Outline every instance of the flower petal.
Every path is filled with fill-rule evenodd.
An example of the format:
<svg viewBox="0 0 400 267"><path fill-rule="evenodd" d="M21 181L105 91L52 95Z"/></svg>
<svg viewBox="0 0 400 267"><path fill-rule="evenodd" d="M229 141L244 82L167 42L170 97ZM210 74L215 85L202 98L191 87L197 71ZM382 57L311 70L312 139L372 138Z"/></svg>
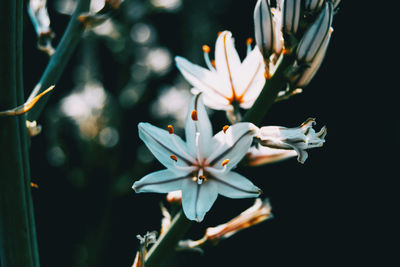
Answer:
<svg viewBox="0 0 400 267"><path fill-rule="evenodd" d="M235 172L228 172L228 173L211 178L210 179L218 185L218 193L226 197L233 198L247 198L258 197L262 191L249 180L245 177Z"/></svg>
<svg viewBox="0 0 400 267"><path fill-rule="evenodd" d="M138 193L150 192L161 193L167 193L173 191L180 190L182 181L187 180L191 180L191 177L187 175L177 174L169 170L162 170L155 172L151 173L145 176L138 181L135 182L132 188Z"/></svg>
<svg viewBox="0 0 400 267"><path fill-rule="evenodd" d="M242 122L243 123L238 123L231 126L225 131L221 131L215 135L212 141L214 151L207 159L206 163L213 167L209 168L210 172L223 169L222 163L227 159L229 159L229 162L226 166L226 171L228 171L236 166L239 162L245 155L250 147L253 140L254 134L256 133L255 128L257 127L250 123Z"/></svg>
<svg viewBox="0 0 400 267"><path fill-rule="evenodd" d="M236 94L237 80L240 75L240 68L241 62L238 54L234 46L234 41L233 41L231 32L227 31L223 31L218 37L216 42L215 55L215 59L216 69L218 74L220 78L225 84L225 88L229 88L230 92L227 92L229 97L233 98Z"/></svg>
<svg viewBox="0 0 400 267"><path fill-rule="evenodd" d="M206 214L210 209L215 201L218 195L218 186L214 182L206 181L201 184L199 184L191 179L187 179L182 181L182 202L183 210L187 218L191 220L195 220L201 222Z"/></svg>
<svg viewBox="0 0 400 267"><path fill-rule="evenodd" d="M194 96L189 107L188 115L186 121L185 131L186 139L187 146L192 155L196 155L202 159L208 157L213 148L209 144L212 138L212 126L210 121L202 99L202 94L197 94L199 95ZM196 114L196 118L193 118L193 113L194 109Z"/></svg>
<svg viewBox="0 0 400 267"><path fill-rule="evenodd" d="M257 45L248 55L244 60L240 68L240 78L237 82L238 86L237 87L236 92L239 98L242 97L242 102L240 106L243 108L250 108L253 104L262 90L264 86L265 82L265 65L263 57Z"/></svg>
<svg viewBox="0 0 400 267"><path fill-rule="evenodd" d="M156 158L166 167L177 172L181 173L182 172L176 168L178 167L186 167L192 165L193 157L191 156L187 146L180 137L174 134L172 135L167 131L160 128L154 126L149 123L144 123L142 122L138 124L139 136L143 141ZM171 155L176 156L178 160L175 162L171 159Z"/></svg>
<svg viewBox="0 0 400 267"><path fill-rule="evenodd" d="M254 146L250 148L246 156L246 163L250 165L251 166L257 166L265 164L273 163L277 162L293 157L297 155L297 153L295 150L287 149L276 149L260 145L259 147Z"/></svg>
<svg viewBox="0 0 400 267"><path fill-rule="evenodd" d="M230 87L226 88L225 82L221 81L217 73L208 70L192 63L182 57L177 56L175 59L176 65L177 67L185 78L190 84L198 89L205 94L205 97L213 99L216 102L223 106L225 105L229 105L227 98L229 98L231 94ZM220 107L219 109L225 109Z"/></svg>

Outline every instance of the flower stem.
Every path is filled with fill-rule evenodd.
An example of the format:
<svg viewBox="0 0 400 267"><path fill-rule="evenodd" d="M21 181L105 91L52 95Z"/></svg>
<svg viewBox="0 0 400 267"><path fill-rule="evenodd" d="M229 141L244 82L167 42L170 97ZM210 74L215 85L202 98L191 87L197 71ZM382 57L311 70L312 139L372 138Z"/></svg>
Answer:
<svg viewBox="0 0 400 267"><path fill-rule="evenodd" d="M61 40L56 49L56 51L51 58L40 80L30 95L27 101L31 100L51 86L57 83L62 74L64 69L78 44L85 29L84 25L76 18L81 14L89 10L90 0L79 0L78 4L73 14ZM28 114L28 120L33 121L38 119L50 95L45 95Z"/></svg>
<svg viewBox="0 0 400 267"><path fill-rule="evenodd" d="M2 150L0 154L0 167L1 171L0 186L0 266L5 267L17 266L30 267L39 267L39 260L32 201L30 189L30 177L28 147L28 138L25 123L25 115L18 117L5 117L0 119L0 146ZM2 37L0 44L0 85L0 110L17 106L23 103L22 60L23 0L14 1L5 1L0 10L0 30Z"/></svg>
<svg viewBox="0 0 400 267"><path fill-rule="evenodd" d="M253 105L251 109L246 112L242 120L246 122L251 122L257 125L260 123L271 107L275 100L278 94L281 90L285 89L287 82L285 77L285 73L288 67L293 63L294 59L292 55L283 55L282 61L280 63L277 69L271 79L267 80L265 85L261 93Z"/></svg>
<svg viewBox="0 0 400 267"><path fill-rule="evenodd" d="M188 220L184 214L182 210L175 215L170 227L167 232L160 236L156 243L152 246L146 257L145 264L146 267L155 267L162 266L162 264L175 250L177 243L181 240L192 224L192 221Z"/></svg>

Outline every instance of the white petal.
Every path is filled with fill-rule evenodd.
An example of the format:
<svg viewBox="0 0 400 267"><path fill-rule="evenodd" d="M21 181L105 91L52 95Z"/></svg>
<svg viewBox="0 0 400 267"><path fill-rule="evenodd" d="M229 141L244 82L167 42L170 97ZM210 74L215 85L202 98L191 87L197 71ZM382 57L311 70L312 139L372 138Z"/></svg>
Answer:
<svg viewBox="0 0 400 267"><path fill-rule="evenodd" d="M201 158L207 157L212 149L209 144L212 138L212 126L210 121L206 110L202 100L202 95L200 94L193 97L191 103L189 107L188 114L186 121L185 131L186 137L187 146L191 153L191 154L196 155L199 153ZM197 113L197 121L192 119L192 113L195 109ZM198 143L196 140L196 135L198 135Z"/></svg>
<svg viewBox="0 0 400 267"><path fill-rule="evenodd" d="M214 182L218 185L218 193L224 196L231 198L247 198L258 197L262 191L249 180L245 177L235 172L229 172L221 176L210 178Z"/></svg>
<svg viewBox="0 0 400 267"><path fill-rule="evenodd" d="M273 20L271 11L267 0L258 0L255 7L253 16L254 18L255 36L256 42L265 57L268 58L273 51L274 37Z"/></svg>
<svg viewBox="0 0 400 267"><path fill-rule="evenodd" d="M175 135L174 136L170 135L168 131L162 129L154 126L149 123L142 123L144 122L138 124L139 136L143 141L156 158L166 167L170 169L180 173L175 166L186 167L192 165L193 157L189 154L190 152L187 147L187 146L179 136ZM176 156L178 160L176 163L169 157L172 155Z"/></svg>
<svg viewBox="0 0 400 267"><path fill-rule="evenodd" d="M197 65L193 64L184 58L177 56L175 59L177 67L189 83L198 89L206 94L206 95L222 105L226 105L230 103L227 99L231 94L230 88L226 88L225 82L221 81L217 73L210 71Z"/></svg>
<svg viewBox="0 0 400 267"><path fill-rule="evenodd" d="M247 162L250 166L257 166L265 164L273 163L277 162L293 157L297 155L297 153L295 150L287 149L276 149L263 146L259 145L261 146L255 147L251 147L248 152L246 156Z"/></svg>
<svg viewBox="0 0 400 267"><path fill-rule="evenodd" d="M282 14L283 19L282 24L283 31L287 33L291 33L295 34L297 31L299 24L300 21L301 3L302 0L285 0L283 3L283 10Z"/></svg>
<svg viewBox="0 0 400 267"><path fill-rule="evenodd" d="M222 165L221 165L224 160L229 159L229 162L226 166L226 171L228 171L236 166L239 162L245 155L250 147L255 133L255 126L250 123L242 122L244 123L238 123L231 126L225 132L221 131L216 135L214 137L212 141L214 148L219 146L207 159L206 163L213 167L213 169L223 169Z"/></svg>
<svg viewBox="0 0 400 267"><path fill-rule="evenodd" d="M191 220L202 221L205 215L209 210L215 201L218 195L218 187L215 183L208 181L203 182L202 184L198 184L197 182L190 179L182 181L182 202L183 210L187 218Z"/></svg>
<svg viewBox="0 0 400 267"><path fill-rule="evenodd" d="M234 46L231 32L227 31L223 31L219 36L216 42L215 55L215 59L216 69L219 76L222 81L226 84L225 88L229 88L228 95L231 98L235 92L237 84L237 79L240 72L240 68L241 62L238 54Z"/></svg>
<svg viewBox="0 0 400 267"><path fill-rule="evenodd" d="M303 36L297 47L296 55L299 62L306 63L311 63L314 59L319 53L327 39L329 38L333 17L333 7L331 2L327 2L324 7L320 14L316 20L308 29Z"/></svg>
<svg viewBox="0 0 400 267"><path fill-rule="evenodd" d="M191 179L190 175L177 174L169 170L162 170L155 172L151 173L145 176L138 181L135 182L132 188L138 193L149 192L162 193L166 193L177 190L180 190L182 181L186 179L186 180Z"/></svg>
<svg viewBox="0 0 400 267"><path fill-rule="evenodd" d="M265 84L265 64L261 53L258 47L255 47L244 60L240 68L240 79L238 79L238 84L236 92L239 98L241 95L243 98L243 102L241 105L242 108L250 108L262 90Z"/></svg>

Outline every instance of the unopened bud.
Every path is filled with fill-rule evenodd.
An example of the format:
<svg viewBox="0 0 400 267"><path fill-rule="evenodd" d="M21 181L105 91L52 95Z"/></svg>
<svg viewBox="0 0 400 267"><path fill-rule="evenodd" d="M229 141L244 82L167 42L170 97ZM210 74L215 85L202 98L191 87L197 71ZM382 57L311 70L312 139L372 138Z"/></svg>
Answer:
<svg viewBox="0 0 400 267"><path fill-rule="evenodd" d="M300 18L301 4L302 0L286 0L283 2L282 25L282 29L284 33L291 34L289 33L295 34L297 31L299 26Z"/></svg>

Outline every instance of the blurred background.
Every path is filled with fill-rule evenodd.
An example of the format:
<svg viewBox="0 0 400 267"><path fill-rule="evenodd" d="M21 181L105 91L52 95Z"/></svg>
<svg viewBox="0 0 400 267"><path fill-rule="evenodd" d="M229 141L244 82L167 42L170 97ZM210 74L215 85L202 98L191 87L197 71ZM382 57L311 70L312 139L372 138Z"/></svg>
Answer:
<svg viewBox="0 0 400 267"><path fill-rule="evenodd" d="M170 123L181 134L191 88L174 66L174 56L180 55L204 67L202 44L208 44L213 51L218 31L229 30L233 33L237 50L243 59L246 52L246 38L254 37L253 11L256 0L238 0L126 0L124 7L115 16L96 28L87 31L66 68L38 122L43 126L42 133L32 139L31 148L32 181L38 185L33 191L40 254L42 267L57 266L131 266L139 244L136 235L160 229L161 220L160 201L169 207L163 194L135 194L131 188L133 182L146 174L164 168L153 157L138 137L137 122L145 121L164 128ZM371 238L365 225L352 219L367 216L366 210L374 210L374 201L358 197L369 181L364 175L365 169L383 159L376 154L368 155L372 148L365 145L371 140L361 132L369 128L374 119L357 106L366 88L359 86L357 75L352 71L352 54L358 52L352 40L358 36L350 22L355 11L346 0L342 2L333 23L334 31L325 60L318 73L303 93L288 100L275 104L264 120L264 125L295 127L309 117L317 117L317 129L327 124L328 133L324 147L309 151L309 158L303 166L293 158L283 162L252 168L239 166L238 172L248 177L264 191L262 198L269 198L273 208L273 219L239 233L213 247L206 247L203 254L192 252L178 252L165 266L218 266L222 263L233 266L323 266L351 265L359 263L357 244ZM35 31L26 13L24 23L24 73L26 96L35 87L49 59L48 55L37 50ZM201 224L194 224L186 237L193 239L201 238L206 228L226 222L251 205L254 201L249 199L231 200L220 196ZM54 46L59 42L76 4L75 0L47 1L52 29L55 33ZM224 112L210 112L215 132L227 123ZM92 0L92 10L101 9L102 1ZM382 169L370 168L369 175L382 175Z"/></svg>

